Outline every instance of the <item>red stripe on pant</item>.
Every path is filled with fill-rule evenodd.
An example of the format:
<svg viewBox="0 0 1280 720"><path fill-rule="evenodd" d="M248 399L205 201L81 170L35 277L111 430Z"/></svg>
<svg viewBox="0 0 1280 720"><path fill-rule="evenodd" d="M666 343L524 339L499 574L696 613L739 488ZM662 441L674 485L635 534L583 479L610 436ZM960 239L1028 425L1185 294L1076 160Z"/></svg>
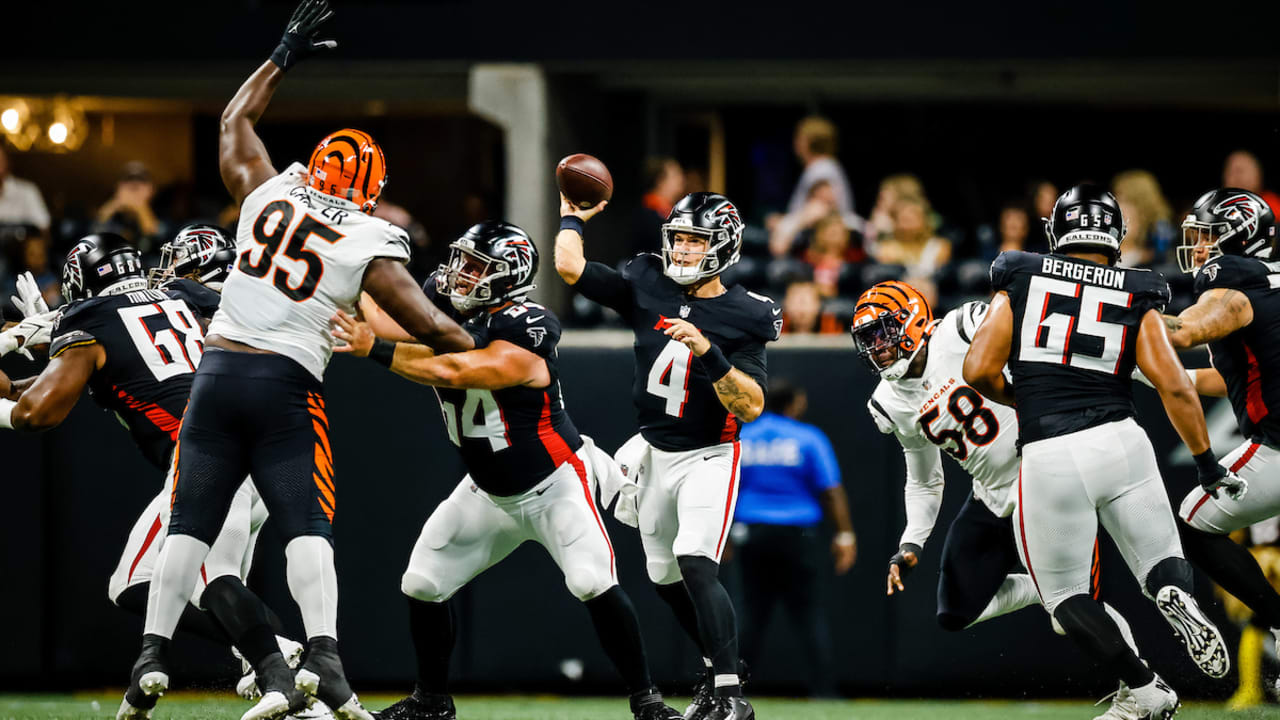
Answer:
<svg viewBox="0 0 1280 720"><path fill-rule="evenodd" d="M726 501L723 523L716 550L716 558L720 557L724 539L731 520L731 515L735 497L737 477L739 469L740 451L740 442L735 440L733 444L733 455L729 486Z"/></svg>
<svg viewBox="0 0 1280 720"><path fill-rule="evenodd" d="M609 550L611 570L611 575L616 581L616 567L614 551L609 537L592 494L584 463L568 446L564 440L555 430L551 423L549 393L544 392L544 404L538 424L538 436L556 467L567 462L573 467L579 478L583 489L586 501L591 509L596 522Z"/></svg>
<svg viewBox="0 0 1280 720"><path fill-rule="evenodd" d="M157 515L154 520L147 533L140 549L134 559L129 569L126 584L131 581L136 568L156 537L162 525L160 515Z"/></svg>
<svg viewBox="0 0 1280 720"><path fill-rule="evenodd" d="M1030 554L1025 529L1023 494L1022 490L1023 486L1022 470L1020 465L1018 484L1018 518L1019 532L1022 542L1024 560L1031 578L1035 587L1043 603L1043 596L1040 591L1033 567L1030 560Z"/></svg>
<svg viewBox="0 0 1280 720"><path fill-rule="evenodd" d="M1251 443L1246 450L1229 468L1230 472L1234 473L1245 467L1253 457L1260 446L1258 443ZM1212 496L1206 492L1202 498L1194 505L1186 520L1190 522L1195 515L1199 510Z"/></svg>

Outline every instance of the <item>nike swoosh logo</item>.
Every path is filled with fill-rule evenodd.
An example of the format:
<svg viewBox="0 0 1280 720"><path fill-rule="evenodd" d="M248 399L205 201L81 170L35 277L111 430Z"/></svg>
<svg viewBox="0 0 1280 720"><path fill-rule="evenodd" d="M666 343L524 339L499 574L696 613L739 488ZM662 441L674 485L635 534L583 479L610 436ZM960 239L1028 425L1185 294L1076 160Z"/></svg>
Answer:
<svg viewBox="0 0 1280 720"><path fill-rule="evenodd" d="M540 490L536 490L534 491L536 495L541 496L549 490L555 484L554 483L545 487Z"/></svg>
<svg viewBox="0 0 1280 720"><path fill-rule="evenodd" d="M709 461L714 459L718 456L714 455L710 455L706 456L702 456L704 461Z"/></svg>
<svg viewBox="0 0 1280 720"><path fill-rule="evenodd" d="M782 312L782 308L779 308L772 310L772 314L776 316L777 315L778 315Z"/></svg>
<svg viewBox="0 0 1280 720"><path fill-rule="evenodd" d="M532 324L537 321L542 319L546 316L538 316L532 317L526 319L526 324Z"/></svg>

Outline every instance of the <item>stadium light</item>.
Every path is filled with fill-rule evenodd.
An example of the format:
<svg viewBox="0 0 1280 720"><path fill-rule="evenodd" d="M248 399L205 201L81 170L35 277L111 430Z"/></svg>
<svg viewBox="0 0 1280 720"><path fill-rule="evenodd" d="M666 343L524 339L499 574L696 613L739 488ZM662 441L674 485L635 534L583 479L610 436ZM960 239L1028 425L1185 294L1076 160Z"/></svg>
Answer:
<svg viewBox="0 0 1280 720"><path fill-rule="evenodd" d="M16 108L11 107L0 113L0 124L6 132L11 133L17 132L20 126L20 116Z"/></svg>
<svg viewBox="0 0 1280 720"><path fill-rule="evenodd" d="M68 134L67 126L61 122L53 122L48 129L48 136L51 142L58 145L62 145L66 142Z"/></svg>

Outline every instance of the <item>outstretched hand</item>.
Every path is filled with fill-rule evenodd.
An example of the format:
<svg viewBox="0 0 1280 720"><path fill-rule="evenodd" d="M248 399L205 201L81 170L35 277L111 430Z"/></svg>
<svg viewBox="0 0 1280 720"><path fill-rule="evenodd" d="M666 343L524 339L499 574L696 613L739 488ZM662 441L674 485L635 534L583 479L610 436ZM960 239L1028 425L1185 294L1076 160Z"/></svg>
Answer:
<svg viewBox="0 0 1280 720"><path fill-rule="evenodd" d="M609 201L602 201L594 206L586 209L579 208L575 205L562 193L560 195L560 213L561 217L568 216L574 216L579 218L585 222L589 220L607 207Z"/></svg>
<svg viewBox="0 0 1280 720"><path fill-rule="evenodd" d="M376 338L372 329L367 322L360 321L340 309L331 319L333 326L332 335L343 343L334 347L334 352L346 352L358 357L368 357Z"/></svg>
<svg viewBox="0 0 1280 720"><path fill-rule="evenodd" d="M287 70L298 62L320 51L336 48L337 42L331 39L316 39L319 27L334 15L326 0L302 0L296 8L287 26L280 43L271 56L271 60L283 70Z"/></svg>
<svg viewBox="0 0 1280 720"><path fill-rule="evenodd" d="M897 592L905 591L903 580L919 562L917 553L911 550L900 549L890 560L887 582L887 595L891 596Z"/></svg>

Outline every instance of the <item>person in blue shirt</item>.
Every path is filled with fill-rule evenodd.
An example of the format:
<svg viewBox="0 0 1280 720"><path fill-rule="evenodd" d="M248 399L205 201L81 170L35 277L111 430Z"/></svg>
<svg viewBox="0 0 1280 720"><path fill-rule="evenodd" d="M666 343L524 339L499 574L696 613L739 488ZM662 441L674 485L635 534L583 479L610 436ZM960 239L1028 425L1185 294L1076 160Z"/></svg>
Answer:
<svg viewBox="0 0 1280 720"><path fill-rule="evenodd" d="M813 665L808 676L812 696L833 696L830 635L824 609L819 601L820 541L819 525L828 516L836 529L831 548L836 575L846 574L856 560L856 542L839 468L830 442L821 429L799 421L808 404L804 390L782 379L771 379L765 412L755 422L745 425L741 433L742 454L741 481L733 531L742 578L741 658L750 666L758 658L768 621L775 606L781 602Z"/></svg>

